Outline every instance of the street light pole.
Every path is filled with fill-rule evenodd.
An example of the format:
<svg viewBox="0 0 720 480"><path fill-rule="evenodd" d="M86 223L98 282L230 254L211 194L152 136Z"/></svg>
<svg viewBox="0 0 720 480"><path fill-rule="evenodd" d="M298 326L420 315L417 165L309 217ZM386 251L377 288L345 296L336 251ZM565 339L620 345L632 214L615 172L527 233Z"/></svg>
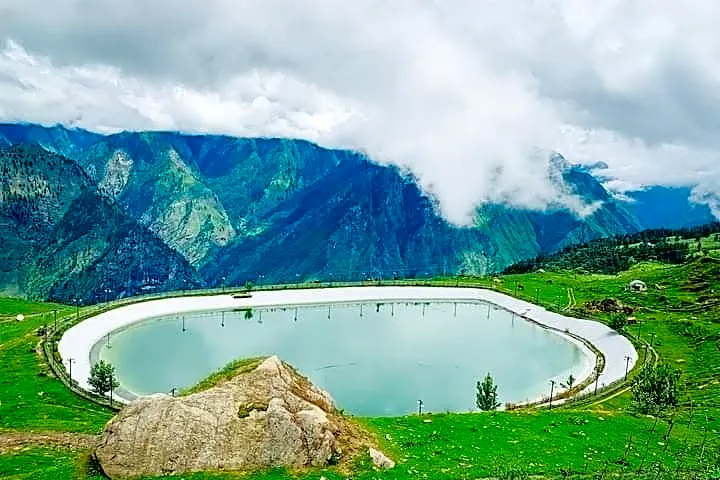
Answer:
<svg viewBox="0 0 720 480"><path fill-rule="evenodd" d="M625 382L627 379L629 367L629 362L631 358L631 357L627 355L624 357L626 361L626 366L624 380Z"/></svg>
<svg viewBox="0 0 720 480"><path fill-rule="evenodd" d="M595 382L594 393L594 395L597 395L598 386L600 375L600 371L597 371Z"/></svg>
<svg viewBox="0 0 720 480"><path fill-rule="evenodd" d="M553 398L554 386L556 382L553 380L550 381L551 387L551 389L549 403L549 410L553 409L552 408L552 402Z"/></svg>
<svg viewBox="0 0 720 480"><path fill-rule="evenodd" d="M418 406L418 415L422 415L422 413L423 401L420 399L419 398L417 402Z"/></svg>
<svg viewBox="0 0 720 480"><path fill-rule="evenodd" d="M73 383L72 370L72 366L75 360L74 358L68 358L69 370L70 383L72 384Z"/></svg>

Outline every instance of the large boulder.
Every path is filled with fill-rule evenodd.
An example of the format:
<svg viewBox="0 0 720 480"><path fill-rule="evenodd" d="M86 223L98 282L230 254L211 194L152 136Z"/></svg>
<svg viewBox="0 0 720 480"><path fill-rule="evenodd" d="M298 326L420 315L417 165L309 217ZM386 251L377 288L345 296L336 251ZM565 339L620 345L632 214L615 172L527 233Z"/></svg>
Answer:
<svg viewBox="0 0 720 480"><path fill-rule="evenodd" d="M95 455L104 472L112 478L117 478L208 470L244 470L276 466L297 467L326 465L353 451L367 450L371 442L367 433L337 413L332 398L325 392L317 388L288 365L274 356L265 360L253 371L239 374L205 391L178 398L162 395L141 397L123 409L106 427Z"/></svg>

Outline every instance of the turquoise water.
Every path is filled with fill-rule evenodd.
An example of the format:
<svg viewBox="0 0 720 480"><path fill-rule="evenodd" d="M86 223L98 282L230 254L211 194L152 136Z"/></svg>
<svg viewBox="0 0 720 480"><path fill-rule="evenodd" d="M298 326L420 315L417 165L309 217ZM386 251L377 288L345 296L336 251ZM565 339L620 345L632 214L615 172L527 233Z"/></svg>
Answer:
<svg viewBox="0 0 720 480"><path fill-rule="evenodd" d="M563 379L571 372L578 372L583 356L579 348L561 336L516 317L506 311L485 303L409 303L399 302L254 309L250 319L245 312L217 311L168 316L145 321L110 335L99 350L99 357L115 365L122 387L137 394L165 392L190 386L236 358L276 354L330 393L340 408L357 415L376 416L401 415L417 411L417 400L422 399L425 411L470 411L474 406L475 383L489 371L496 381L501 401L521 402L549 393L549 379Z"/></svg>

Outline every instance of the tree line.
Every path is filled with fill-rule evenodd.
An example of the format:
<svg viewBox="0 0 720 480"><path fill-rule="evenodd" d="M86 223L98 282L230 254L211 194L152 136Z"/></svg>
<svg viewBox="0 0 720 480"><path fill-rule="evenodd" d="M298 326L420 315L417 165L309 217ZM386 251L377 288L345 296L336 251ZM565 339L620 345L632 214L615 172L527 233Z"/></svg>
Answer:
<svg viewBox="0 0 720 480"><path fill-rule="evenodd" d="M616 274L629 268L636 263L651 260L674 264L685 263L693 254L702 250L701 239L713 235L720 242L720 221L692 228L674 229L655 229L629 234L594 240L577 246L569 246L557 252L517 263L507 268L503 273L510 274L527 273L541 268L558 270L567 269L581 269L591 273Z"/></svg>

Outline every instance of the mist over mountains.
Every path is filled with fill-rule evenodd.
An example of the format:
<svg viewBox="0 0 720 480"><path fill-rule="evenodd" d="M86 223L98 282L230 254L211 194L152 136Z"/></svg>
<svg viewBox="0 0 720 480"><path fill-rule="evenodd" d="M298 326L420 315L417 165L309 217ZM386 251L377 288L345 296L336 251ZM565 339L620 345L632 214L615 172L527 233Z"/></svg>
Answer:
<svg viewBox="0 0 720 480"><path fill-rule="evenodd" d="M651 190L638 194L637 201L622 201L611 196L588 169L570 165L559 155L550 162L550 178L589 211L583 219L561 208L538 211L515 209L498 203L479 206L471 226L458 228L441 217L433 200L424 195L414 180L393 166L377 165L358 153L322 148L306 141L154 132L125 132L106 136L82 130L24 124L1 124L0 129L0 216L2 263L0 289L17 294L62 300L79 298L86 302L153 291L247 282L289 282L301 280L350 280L464 273L481 274L501 270L515 262L600 237L635 232L664 222L667 228L712 219L709 209L690 205L689 191Z"/></svg>

